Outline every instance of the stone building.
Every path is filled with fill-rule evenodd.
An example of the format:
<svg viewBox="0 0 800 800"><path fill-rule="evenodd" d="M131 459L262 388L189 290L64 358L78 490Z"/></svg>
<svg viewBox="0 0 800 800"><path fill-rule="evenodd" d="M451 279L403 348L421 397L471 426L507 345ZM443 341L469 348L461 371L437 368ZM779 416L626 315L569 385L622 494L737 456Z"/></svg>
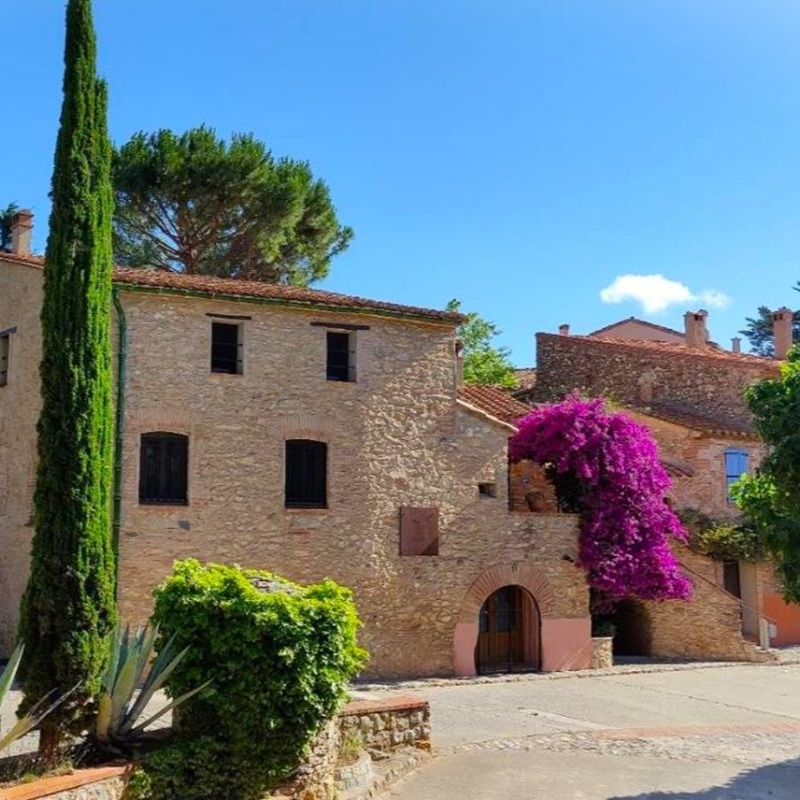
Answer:
<svg viewBox="0 0 800 800"><path fill-rule="evenodd" d="M737 340L731 352L709 342L705 311L686 313L685 330L680 339L659 332L660 326L644 327L640 320L627 320L583 337L571 335L566 325L556 334L537 334L536 401L553 400L576 388L590 394L604 394L650 428L659 444L662 461L674 481L670 502L677 510L695 508L718 520L733 519L738 513L729 496L728 486L744 472L753 472L765 453L742 395L746 386L760 379L778 376L779 361L740 353ZM696 588L692 603L649 603L629 610L635 618L630 626L644 632L645 641L631 642L633 649L656 655L755 658L760 619L768 622L772 645L800 643L800 607L784 603L771 564L750 562L717 562L677 545L677 555ZM792 312L783 308L774 315L777 357L782 359L790 346Z"/></svg>
<svg viewBox="0 0 800 800"><path fill-rule="evenodd" d="M175 559L190 557L268 569L303 583L330 577L353 588L364 626L360 640L372 654L367 676L473 675L478 670L529 668L551 670L587 668L591 655L588 595L582 571L576 566L577 523L571 515L529 512L509 503L507 441L525 408L495 389L460 389L456 334L458 315L312 290L153 271L115 270L113 335L117 354L117 408L122 458L116 463L114 531L119 551L119 601L123 619L136 623L149 617L152 589L167 576ZM0 647L6 655L14 642L20 598L26 584L31 537L41 339L42 259L29 254L30 216L18 215L12 253L0 253Z"/></svg>

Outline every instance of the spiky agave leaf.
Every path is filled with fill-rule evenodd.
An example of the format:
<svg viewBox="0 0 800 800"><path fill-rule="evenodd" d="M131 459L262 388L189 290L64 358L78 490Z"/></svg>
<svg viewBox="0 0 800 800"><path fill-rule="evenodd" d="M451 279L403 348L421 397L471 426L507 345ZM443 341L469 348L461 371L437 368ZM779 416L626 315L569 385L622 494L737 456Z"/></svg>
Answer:
<svg viewBox="0 0 800 800"><path fill-rule="evenodd" d="M24 643L19 643L16 647L0 679L0 705L4 702L7 694L13 682L24 651Z"/></svg>
<svg viewBox="0 0 800 800"><path fill-rule="evenodd" d="M112 690L104 692L100 698L95 733L98 740L122 742L135 739L153 722L206 687L206 683L174 700L144 722L137 725L138 720L153 697L163 686L170 675L186 654L187 648L174 656L175 636L170 637L153 662L147 678L142 686L142 677L147 666L152 660L153 650L158 630L144 627L131 634L130 629L116 633L116 642L112 644L112 650L118 651L113 658L116 673L105 682ZM141 685L141 689L136 696L137 687Z"/></svg>
<svg viewBox="0 0 800 800"><path fill-rule="evenodd" d="M173 700L149 718L132 729L131 733L137 735L143 732L147 727L166 713L179 706L198 693L209 686L213 680L208 680L200 686L183 694Z"/></svg>
<svg viewBox="0 0 800 800"><path fill-rule="evenodd" d="M9 731L0 740L0 753L14 741L24 736L38 726L46 716L67 699L71 694L77 690L78 685L76 685L55 700L50 703L54 692L49 693L38 701L23 717L19 718ZM5 672L2 679L5 680Z"/></svg>

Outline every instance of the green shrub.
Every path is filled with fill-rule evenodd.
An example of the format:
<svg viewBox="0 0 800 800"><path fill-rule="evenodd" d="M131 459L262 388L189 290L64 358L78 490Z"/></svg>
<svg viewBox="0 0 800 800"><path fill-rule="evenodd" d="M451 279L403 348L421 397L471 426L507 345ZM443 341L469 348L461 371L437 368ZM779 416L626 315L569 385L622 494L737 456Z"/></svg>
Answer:
<svg viewBox="0 0 800 800"><path fill-rule="evenodd" d="M744 516L734 520L718 520L703 512L693 508L680 510L679 517L689 533L688 546L695 552L720 561L753 561L762 560L766 555L764 543L754 524Z"/></svg>
<svg viewBox="0 0 800 800"><path fill-rule="evenodd" d="M268 573L188 560L176 564L173 575L157 589L154 620L159 626L161 643L174 636L177 649L190 648L168 681L167 690L176 697L209 680L210 686L180 710L179 727L181 740L172 747L188 748L189 754L218 747L220 756L176 757L168 770L171 783L181 788L162 788L158 800L204 798L211 775L195 781L190 775L205 765L206 772L218 775L225 763L225 775L215 781L235 781L237 786L218 787L219 797L247 798L289 774L303 756L303 751L325 720L333 716L345 697L347 684L366 661L366 654L355 642L360 624L350 590L328 580L305 588ZM173 749L159 756L169 763Z"/></svg>

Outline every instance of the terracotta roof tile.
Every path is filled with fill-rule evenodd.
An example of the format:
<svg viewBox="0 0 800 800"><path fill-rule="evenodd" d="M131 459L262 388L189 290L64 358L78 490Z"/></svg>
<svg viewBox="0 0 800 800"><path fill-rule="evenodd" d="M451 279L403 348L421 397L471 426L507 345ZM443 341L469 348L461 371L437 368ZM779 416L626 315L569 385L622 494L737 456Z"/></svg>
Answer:
<svg viewBox="0 0 800 800"><path fill-rule="evenodd" d="M514 371L518 381L518 385L516 391L529 391L535 387L536 379L536 368L519 368Z"/></svg>
<svg viewBox="0 0 800 800"><path fill-rule="evenodd" d="M212 297L264 299L282 303L333 309L370 312L395 316L409 317L457 324L465 318L460 314L405 305L313 289L199 275L189 275L159 270L137 269L114 267L114 281L117 285L136 287L151 291L163 291ZM0 260L42 267L45 260L40 256L0 253Z"/></svg>
<svg viewBox="0 0 800 800"><path fill-rule="evenodd" d="M628 407L633 411L707 433L720 435L754 437L758 436L752 417L744 407L741 414L718 412L712 413L699 411L686 405L673 401L662 400L645 404L632 404Z"/></svg>
<svg viewBox="0 0 800 800"><path fill-rule="evenodd" d="M508 424L515 426L519 419L527 415L531 411L530 407L518 401L505 390L496 386L482 385L470 385L459 388L459 399Z"/></svg>

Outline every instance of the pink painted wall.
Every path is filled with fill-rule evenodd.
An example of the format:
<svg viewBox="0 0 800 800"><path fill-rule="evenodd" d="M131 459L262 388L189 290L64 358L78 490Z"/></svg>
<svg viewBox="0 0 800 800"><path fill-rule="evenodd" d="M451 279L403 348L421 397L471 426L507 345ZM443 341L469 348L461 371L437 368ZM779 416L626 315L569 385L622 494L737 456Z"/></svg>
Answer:
<svg viewBox="0 0 800 800"><path fill-rule="evenodd" d="M591 665L592 648L591 643L591 617L581 618L541 618L541 668L543 672L589 669ZM454 636L454 674L459 677L473 676L477 674L475 662L475 649L478 638L478 619L473 622L461 622L456 625Z"/></svg>
<svg viewBox="0 0 800 800"><path fill-rule="evenodd" d="M542 643L542 672L589 669L591 665L592 646L591 641L591 618L587 616L582 618L543 618L541 631Z"/></svg>

